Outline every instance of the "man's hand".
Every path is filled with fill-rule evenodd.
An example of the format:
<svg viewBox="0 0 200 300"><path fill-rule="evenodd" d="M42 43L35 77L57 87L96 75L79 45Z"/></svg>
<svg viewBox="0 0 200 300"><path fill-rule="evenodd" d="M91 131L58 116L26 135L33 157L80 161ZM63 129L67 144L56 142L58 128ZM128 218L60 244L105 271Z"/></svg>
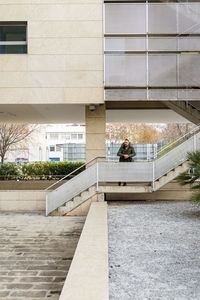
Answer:
<svg viewBox="0 0 200 300"><path fill-rule="evenodd" d="M126 160L129 156L130 155L124 155L124 157Z"/></svg>

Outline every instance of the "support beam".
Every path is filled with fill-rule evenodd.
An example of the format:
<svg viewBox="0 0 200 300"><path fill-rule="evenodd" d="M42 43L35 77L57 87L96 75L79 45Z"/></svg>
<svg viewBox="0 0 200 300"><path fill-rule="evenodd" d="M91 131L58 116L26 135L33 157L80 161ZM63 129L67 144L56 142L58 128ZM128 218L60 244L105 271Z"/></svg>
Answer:
<svg viewBox="0 0 200 300"><path fill-rule="evenodd" d="M86 116L85 120L86 124L86 161L88 161L98 156L105 156L106 154L105 140L106 120L105 105L97 105L99 106L95 106L95 110L91 109L91 106L86 106Z"/></svg>

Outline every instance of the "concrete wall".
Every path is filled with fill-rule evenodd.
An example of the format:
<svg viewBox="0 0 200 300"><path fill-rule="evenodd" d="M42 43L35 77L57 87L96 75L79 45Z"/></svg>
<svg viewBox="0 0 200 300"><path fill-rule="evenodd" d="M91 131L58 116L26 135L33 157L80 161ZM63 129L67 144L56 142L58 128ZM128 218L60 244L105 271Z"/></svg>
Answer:
<svg viewBox="0 0 200 300"><path fill-rule="evenodd" d="M103 12L102 1L97 0L13 0L8 0L0 2L0 21L28 21L28 54L7 55L2 53L0 57L0 104L45 104L82 103L103 103L103 35L102 14Z"/></svg>
<svg viewBox="0 0 200 300"><path fill-rule="evenodd" d="M0 211L10 211L14 212L33 211L43 211L45 210L45 206L46 192L44 191L39 191L31 190L27 191L21 190L15 191L17 190L7 191L9 190L3 191L1 189L0 194Z"/></svg>
<svg viewBox="0 0 200 300"><path fill-rule="evenodd" d="M52 181L44 180L39 180L15 181L8 181L4 180L6 181L0 181L0 191L3 190L43 190L47 188L51 185L57 182L57 180L50 180ZM56 185L52 189L56 188L63 184L64 183L68 181L64 180L62 182Z"/></svg>

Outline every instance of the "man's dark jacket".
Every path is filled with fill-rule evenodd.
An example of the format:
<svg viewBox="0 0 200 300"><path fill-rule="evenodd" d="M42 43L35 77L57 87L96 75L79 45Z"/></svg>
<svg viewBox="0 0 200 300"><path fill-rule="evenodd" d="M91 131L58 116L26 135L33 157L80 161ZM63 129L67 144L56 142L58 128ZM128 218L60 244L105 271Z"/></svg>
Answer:
<svg viewBox="0 0 200 300"><path fill-rule="evenodd" d="M136 155L136 153L133 147L130 144L128 148L127 147L126 149L124 144L122 144L117 154L117 156L121 156L120 157L119 161L122 162L132 162L132 158ZM126 159L125 160L124 155L128 155L130 156Z"/></svg>

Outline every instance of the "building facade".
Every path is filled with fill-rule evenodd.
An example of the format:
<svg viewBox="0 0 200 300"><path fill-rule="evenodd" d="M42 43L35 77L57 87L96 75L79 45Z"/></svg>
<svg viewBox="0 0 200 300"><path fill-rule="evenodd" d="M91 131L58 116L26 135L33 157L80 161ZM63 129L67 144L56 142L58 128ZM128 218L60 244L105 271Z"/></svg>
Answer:
<svg viewBox="0 0 200 300"><path fill-rule="evenodd" d="M199 111L199 58L200 45L199 47L200 28L199 24L200 2L184 2L122 1L74 0L2 0L0 4L0 122L60 123L85 123L86 129L86 160L99 156L105 156L106 151L105 142L105 122L182 122L188 119L196 123L200 122Z"/></svg>

